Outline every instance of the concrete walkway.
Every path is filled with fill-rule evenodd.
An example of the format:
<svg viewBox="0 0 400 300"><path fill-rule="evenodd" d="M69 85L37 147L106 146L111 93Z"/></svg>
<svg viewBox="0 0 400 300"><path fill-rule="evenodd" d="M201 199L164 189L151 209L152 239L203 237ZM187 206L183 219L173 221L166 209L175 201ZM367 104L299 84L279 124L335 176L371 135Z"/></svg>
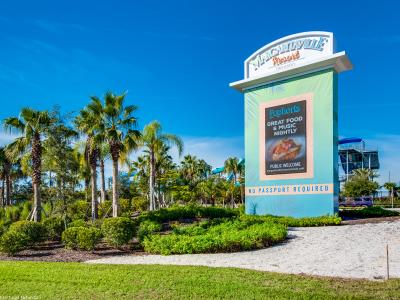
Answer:
<svg viewBox="0 0 400 300"><path fill-rule="evenodd" d="M400 277L400 219L396 221L366 224L309 228L293 228L289 230L289 239L285 243L265 249L247 252L223 254L174 255L168 256L152 255L136 256L132 255L111 257L87 262L89 263L118 264L162 264L185 265L197 265L215 267L233 267L275 272L301 274L301 273L314 275L377 279L386 277L386 245L389 244L390 272L391 277Z"/></svg>

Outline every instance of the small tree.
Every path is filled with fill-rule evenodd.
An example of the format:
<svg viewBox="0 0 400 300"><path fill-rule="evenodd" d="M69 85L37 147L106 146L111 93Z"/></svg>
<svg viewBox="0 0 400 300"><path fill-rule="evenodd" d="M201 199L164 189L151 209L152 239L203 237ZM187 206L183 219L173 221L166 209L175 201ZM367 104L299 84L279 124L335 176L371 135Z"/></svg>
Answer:
<svg viewBox="0 0 400 300"><path fill-rule="evenodd" d="M380 185L376 182L372 180L373 176L371 176L370 172L366 172L358 170L355 170L349 180L345 183L344 188L343 194L347 197L355 197L366 196L374 194L378 189Z"/></svg>
<svg viewBox="0 0 400 300"><path fill-rule="evenodd" d="M384 183L383 187L388 191L390 196L393 197L397 197L397 188L396 183L392 182L388 182Z"/></svg>

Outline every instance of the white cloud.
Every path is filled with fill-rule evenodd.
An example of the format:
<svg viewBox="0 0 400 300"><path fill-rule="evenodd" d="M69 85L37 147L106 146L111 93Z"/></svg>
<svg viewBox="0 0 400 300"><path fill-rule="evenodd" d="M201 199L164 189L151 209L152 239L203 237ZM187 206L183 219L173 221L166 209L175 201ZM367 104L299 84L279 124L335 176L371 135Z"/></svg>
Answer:
<svg viewBox="0 0 400 300"><path fill-rule="evenodd" d="M376 148L379 152L380 166L378 182L382 184L389 180L389 171L392 182L400 183L400 135L377 134L365 139L367 149L375 150Z"/></svg>
<svg viewBox="0 0 400 300"><path fill-rule="evenodd" d="M176 150L172 150L172 155L175 161L179 161L184 155L188 154L195 155L198 159L203 159L214 168L217 167L223 166L224 162L228 157L235 156L239 158L244 157L244 141L243 137L183 137L184 145L184 152L181 158L179 158Z"/></svg>

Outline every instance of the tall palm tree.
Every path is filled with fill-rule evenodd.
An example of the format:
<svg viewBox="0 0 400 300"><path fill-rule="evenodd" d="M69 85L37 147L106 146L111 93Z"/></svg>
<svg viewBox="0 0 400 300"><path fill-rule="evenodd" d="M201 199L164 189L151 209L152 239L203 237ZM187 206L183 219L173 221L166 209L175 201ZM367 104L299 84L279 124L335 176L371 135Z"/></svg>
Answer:
<svg viewBox="0 0 400 300"><path fill-rule="evenodd" d="M41 180L42 146L43 138L46 138L47 132L56 121L56 119L49 114L48 111L39 111L28 108L23 108L20 113L20 117L11 117L4 120L4 126L7 131L15 131L21 135L21 136L17 138L9 145L7 153L8 157L12 158L21 156L30 151L31 164L32 166L32 181L34 196L33 215L33 219L37 222L41 220L41 196L40 192Z"/></svg>
<svg viewBox="0 0 400 300"><path fill-rule="evenodd" d="M144 151L148 153L149 157L149 168L150 172L149 181L149 194L150 210L155 210L155 197L154 199L155 192L156 166L156 153L161 149L166 146L176 146L178 150L178 154L181 155L183 151L183 142L179 137L175 135L162 132L162 128L161 124L157 121L153 121L144 127L141 139L140 140L140 146L144 148Z"/></svg>
<svg viewBox="0 0 400 300"><path fill-rule="evenodd" d="M113 170L112 176L113 180L112 185L112 197L113 217L117 217L119 213L118 173L119 171L119 160L122 154L127 154L138 148L137 142L140 136L140 132L135 129L137 126L137 119L134 115L137 109L137 107L133 105L124 105L126 94L116 95L111 92L107 92L104 96L104 103L96 96L91 97L92 101L87 107L88 111L89 111L98 118L95 124L95 129L98 133L95 138L98 143L107 142L109 147Z"/></svg>
<svg viewBox="0 0 400 300"><path fill-rule="evenodd" d="M187 181L189 182L189 185L195 185L194 183L197 176L199 172L198 167L198 161L197 157L189 154L184 156L182 161L181 162L181 170L182 174Z"/></svg>
<svg viewBox="0 0 400 300"><path fill-rule="evenodd" d="M92 221L96 220L98 217L97 186L97 163L99 156L99 148L96 142L96 132L95 130L96 126L96 122L98 122L98 117L87 110L81 110L79 115L75 118L74 122L77 129L86 136L85 147L85 157L90 167L91 185L91 197L92 217Z"/></svg>

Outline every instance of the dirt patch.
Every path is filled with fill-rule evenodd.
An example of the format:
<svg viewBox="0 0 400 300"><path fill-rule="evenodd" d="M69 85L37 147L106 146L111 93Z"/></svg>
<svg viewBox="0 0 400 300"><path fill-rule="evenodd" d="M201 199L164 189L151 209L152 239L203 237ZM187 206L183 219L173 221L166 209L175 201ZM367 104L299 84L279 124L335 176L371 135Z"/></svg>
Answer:
<svg viewBox="0 0 400 300"><path fill-rule="evenodd" d="M48 242L36 246L31 249L25 250L20 252L14 256L8 256L0 253L0 260L29 261L63 262L81 262L89 260L126 255L145 255L147 254L140 250L133 250L129 248L119 250L119 249L110 248L105 244L101 244L93 251L82 251L65 249L63 245L59 242Z"/></svg>

